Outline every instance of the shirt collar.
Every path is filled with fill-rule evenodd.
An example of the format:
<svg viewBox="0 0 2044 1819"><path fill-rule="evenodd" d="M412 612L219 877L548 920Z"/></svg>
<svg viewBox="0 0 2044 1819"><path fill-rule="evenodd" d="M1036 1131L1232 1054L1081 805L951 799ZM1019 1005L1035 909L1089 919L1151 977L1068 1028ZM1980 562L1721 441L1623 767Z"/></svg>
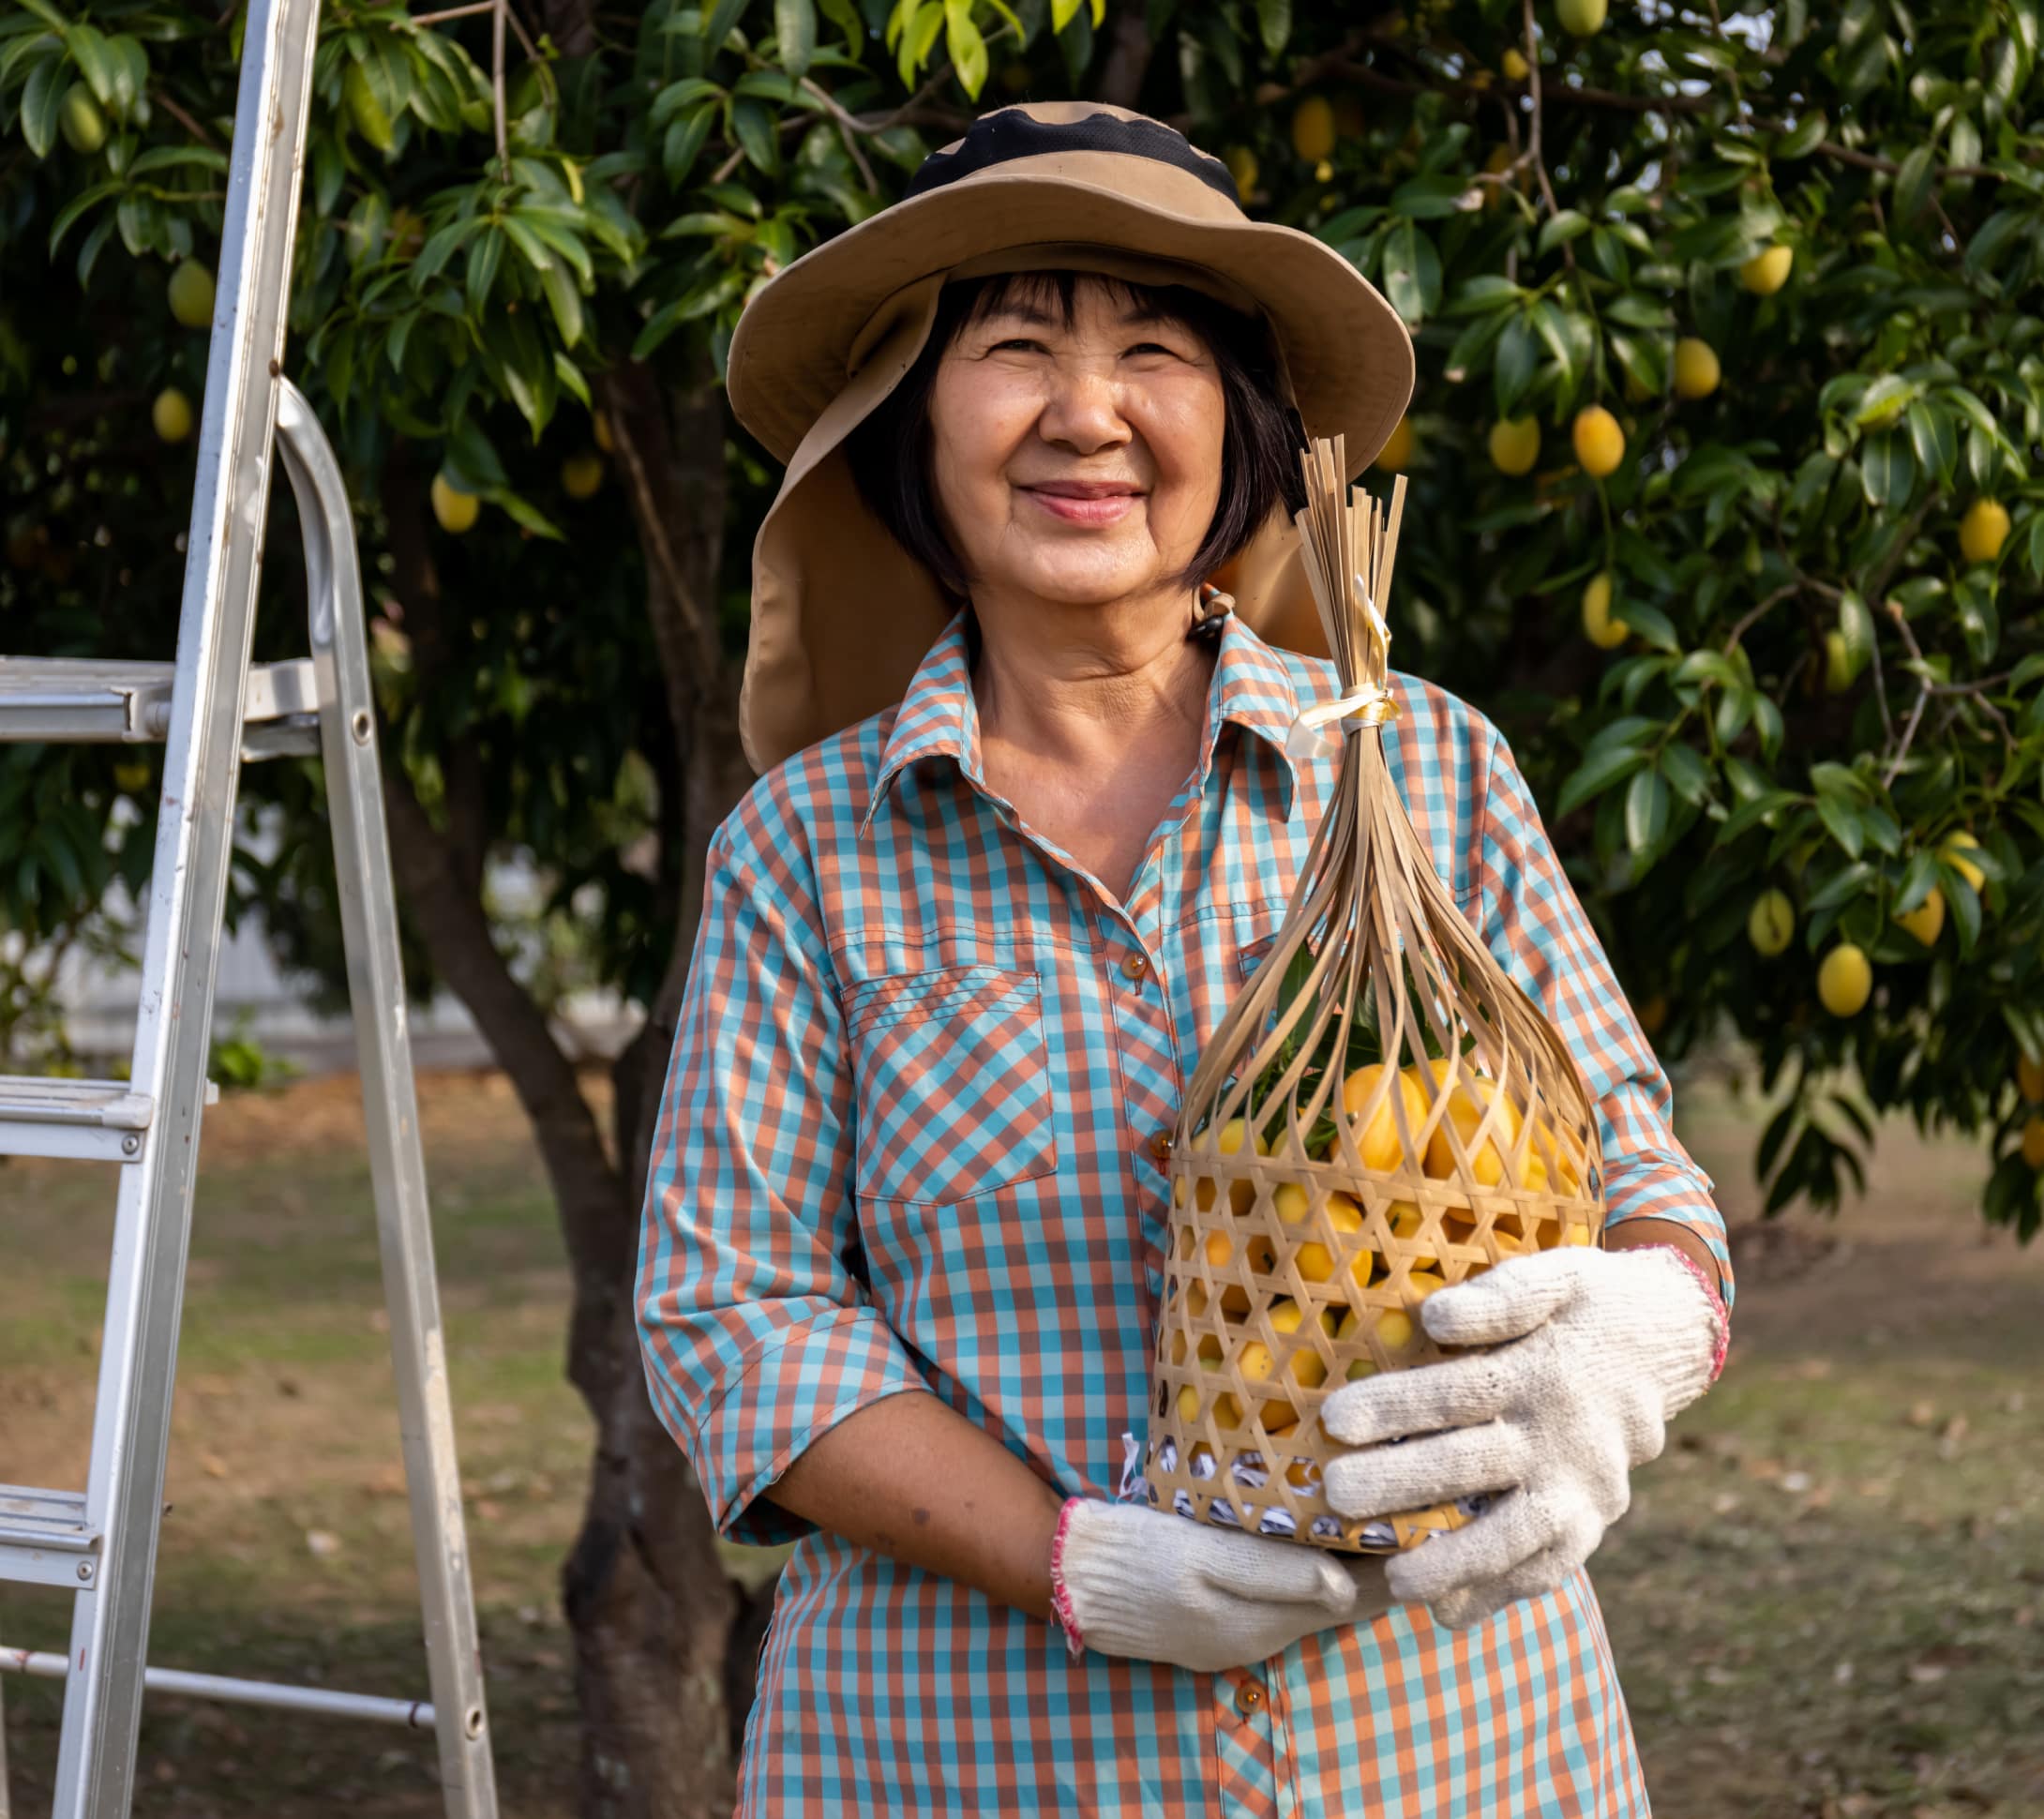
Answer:
<svg viewBox="0 0 2044 1819"><path fill-rule="evenodd" d="M987 789L980 759L978 711L970 684L965 627L966 609L959 609L923 658L905 693L881 752L879 765L860 830L863 836L897 775L913 760L949 754L968 779L983 790ZM1285 750L1285 736L1298 709L1293 680L1286 660L1233 612L1224 624L1210 695L1208 721L1199 756L1199 777L1204 786L1221 728L1230 720L1264 737L1279 757L1283 812L1291 814L1297 781L1295 762Z"/></svg>

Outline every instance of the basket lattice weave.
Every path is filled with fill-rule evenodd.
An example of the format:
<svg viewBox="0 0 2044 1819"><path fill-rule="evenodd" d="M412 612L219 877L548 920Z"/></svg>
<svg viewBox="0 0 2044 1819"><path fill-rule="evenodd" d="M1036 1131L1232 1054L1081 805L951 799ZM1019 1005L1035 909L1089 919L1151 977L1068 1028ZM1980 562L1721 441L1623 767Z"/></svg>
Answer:
<svg viewBox="0 0 2044 1819"><path fill-rule="evenodd" d="M1144 1473L1150 1500L1192 1518L1352 1552L1392 1553L1472 1518L1485 1499L1358 1521L1336 1515L1321 1496L1321 1466L1341 1447L1321 1433L1318 1407L1336 1388L1375 1372L1421 1367L1449 1354L1427 1337L1417 1312L1425 1295L1528 1250L1602 1241L1601 1178L1593 1105L1567 1045L1474 931L1441 881L1389 776L1380 729L1400 711L1386 687L1389 633L1379 610L1390 582L1405 495L1400 477L1387 513L1348 494L1342 442L1319 439L1302 456L1309 502L1298 515L1307 570L1345 693L1319 714L1343 738L1338 782L1273 948L1216 1028L1184 1095L1169 1160L1172 1205Z"/></svg>

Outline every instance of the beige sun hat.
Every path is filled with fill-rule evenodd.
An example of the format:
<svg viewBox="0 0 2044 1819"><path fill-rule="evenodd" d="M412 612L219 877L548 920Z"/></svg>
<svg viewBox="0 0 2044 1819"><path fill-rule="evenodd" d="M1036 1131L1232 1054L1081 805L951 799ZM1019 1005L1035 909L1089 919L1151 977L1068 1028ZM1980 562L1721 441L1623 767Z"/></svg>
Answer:
<svg viewBox="0 0 2044 1819"><path fill-rule="evenodd" d="M982 115L963 137L925 158L902 200L794 261L750 299L729 349L728 387L735 415L788 470L755 543L750 632L740 705L741 742L759 773L898 699L955 606L864 504L846 458L845 440L907 374L926 340L944 282L987 272L1060 268L1101 272L1152 285L1183 284L1269 322L1286 393L1310 435L1344 437L1352 479L1390 437L1411 395L1415 368L1409 332L1383 295L1332 248L1299 230L1248 218L1228 169L1160 121L1104 103L1025 103ZM1296 563L1296 533L1280 515L1220 582L1233 587L1239 613L1263 637L1320 652L1320 632Z"/></svg>

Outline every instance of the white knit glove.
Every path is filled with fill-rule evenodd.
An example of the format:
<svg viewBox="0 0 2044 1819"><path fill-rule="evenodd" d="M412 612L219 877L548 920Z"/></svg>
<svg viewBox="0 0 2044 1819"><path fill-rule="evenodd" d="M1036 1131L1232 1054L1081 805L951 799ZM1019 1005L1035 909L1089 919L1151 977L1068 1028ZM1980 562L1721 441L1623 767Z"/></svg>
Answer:
<svg viewBox="0 0 2044 1819"><path fill-rule="evenodd" d="M1721 1366L1727 1324L1722 1304L1699 1268L1671 1246L1616 1251L1566 1248L1509 1259L1472 1281L1437 1291L1420 1305L1425 1330L1438 1344L1498 1348L1370 1377L1340 1389L1322 1405L1321 1424L1331 1437L1370 1451L1341 1455L1324 1466L1325 1496L1335 1511L1356 1519L1421 1509L1477 1493L1502 1493L1482 1515L1390 1559L1388 1587L1397 1601L1426 1603L1438 1623L1466 1629L1509 1602L1554 1590L1583 1564L1630 1501L1630 1470L1662 1452L1667 1421L1707 1388Z"/></svg>
<svg viewBox="0 0 2044 1819"><path fill-rule="evenodd" d="M1201 1672L1216 1672L1263 1661L1302 1637L1333 1626L1371 1620L1391 1605L1381 1560L1346 1558L1291 1541L1234 1533L1142 1505L1074 1497L1064 1505L1052 1548L1053 1607L1074 1654L1088 1646L1107 1654L1161 1661Z"/></svg>

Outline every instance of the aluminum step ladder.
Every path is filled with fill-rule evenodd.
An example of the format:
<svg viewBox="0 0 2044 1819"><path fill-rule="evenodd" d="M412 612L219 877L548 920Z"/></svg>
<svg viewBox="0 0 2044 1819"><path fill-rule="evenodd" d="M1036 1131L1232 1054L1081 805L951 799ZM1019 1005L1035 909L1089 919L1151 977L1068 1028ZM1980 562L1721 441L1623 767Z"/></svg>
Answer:
<svg viewBox="0 0 2044 1819"><path fill-rule="evenodd" d="M144 1689L432 1727L449 1819L494 1819L497 1810L438 1296L375 735L357 548L342 476L330 445L304 398L280 374L319 5L316 0L252 0L247 22L175 663L0 659L0 741L164 742L163 788L147 901L141 1001L128 1080L0 1079L0 1153L120 1164L88 1478L82 1493L0 1485L0 1579L59 1586L74 1594L69 1650L62 1657L0 1647L0 1667L65 1680L54 1819L128 1819ZM430 1702L383 1699L148 1668L146 1653L202 1110L215 1096L205 1075L240 763L289 752L321 756L328 795L428 1665ZM251 640L273 451L281 446L308 550L310 657L251 668ZM0 1731L0 1819L9 1811Z"/></svg>

